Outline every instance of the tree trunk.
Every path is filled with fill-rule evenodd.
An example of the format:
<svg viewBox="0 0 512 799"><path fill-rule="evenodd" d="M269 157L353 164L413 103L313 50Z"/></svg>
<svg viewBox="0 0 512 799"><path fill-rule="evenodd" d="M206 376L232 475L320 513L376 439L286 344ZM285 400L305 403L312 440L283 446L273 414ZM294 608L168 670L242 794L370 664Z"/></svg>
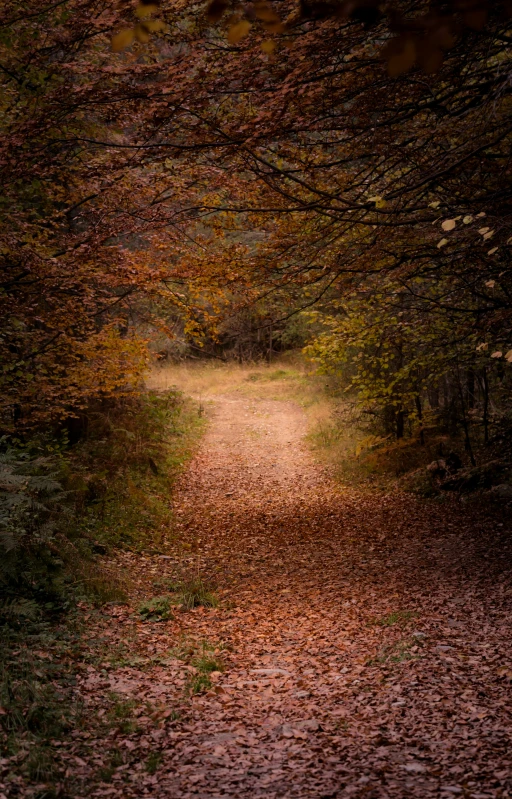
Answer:
<svg viewBox="0 0 512 799"><path fill-rule="evenodd" d="M489 405L489 384L487 370L486 366L483 369L482 381L483 389L483 416L484 438L484 443L486 446L489 442L489 419L488 415Z"/></svg>
<svg viewBox="0 0 512 799"><path fill-rule="evenodd" d="M425 445L425 441L423 425L423 421L422 406L421 399L418 393L415 398L415 403L418 417L419 425L420 444L423 446Z"/></svg>
<svg viewBox="0 0 512 799"><path fill-rule="evenodd" d="M402 408L399 408L396 413L396 437L398 441L404 437L404 427L405 417L404 412Z"/></svg>
<svg viewBox="0 0 512 799"><path fill-rule="evenodd" d="M475 374L473 369L469 368L467 375L467 385L468 407L469 409L473 409L475 405Z"/></svg>

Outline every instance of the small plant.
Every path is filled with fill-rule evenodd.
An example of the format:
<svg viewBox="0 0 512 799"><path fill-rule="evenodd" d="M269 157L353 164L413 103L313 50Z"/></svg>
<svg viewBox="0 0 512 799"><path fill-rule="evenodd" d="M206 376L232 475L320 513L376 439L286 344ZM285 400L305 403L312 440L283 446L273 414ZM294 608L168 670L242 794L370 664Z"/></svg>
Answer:
<svg viewBox="0 0 512 799"><path fill-rule="evenodd" d="M211 688L212 686L211 680L208 674L197 673L192 675L191 675L185 687L186 694L195 695L205 692Z"/></svg>
<svg viewBox="0 0 512 799"><path fill-rule="evenodd" d="M111 781L115 771L118 767L122 766L124 762L122 753L117 747L110 752L108 764L100 769L99 774L101 781L105 782L109 782Z"/></svg>
<svg viewBox="0 0 512 799"><path fill-rule="evenodd" d="M224 663L220 658L206 652L203 653L192 659L191 663L200 673L209 674L216 671L224 671Z"/></svg>
<svg viewBox="0 0 512 799"><path fill-rule="evenodd" d="M189 610L200 606L213 608L218 606L219 602L217 597L211 588L199 577L198 577L182 583L179 589L180 603L183 609Z"/></svg>
<svg viewBox="0 0 512 799"><path fill-rule="evenodd" d="M415 655L410 650L414 643L410 641L400 641L383 648L383 650L376 656L368 660L366 664L368 666L392 664L397 664L407 660L414 659Z"/></svg>
<svg viewBox="0 0 512 799"><path fill-rule="evenodd" d="M137 704L136 700L123 699L112 693L113 705L109 713L109 719L111 726L117 728L122 734L129 734L137 730L137 725L133 717L133 711Z"/></svg>
<svg viewBox="0 0 512 799"><path fill-rule="evenodd" d="M32 748L28 757L24 764L23 769L31 780L38 782L49 780L53 778L55 774L55 762L52 751L45 747L36 745Z"/></svg>
<svg viewBox="0 0 512 799"><path fill-rule="evenodd" d="M192 695L204 692L212 687L210 676L213 672L220 672L224 670L224 663L218 652L222 649L222 645L216 646L207 641L197 642L190 642L184 641L173 653L173 655L193 667L194 671L190 674L185 687L185 692Z"/></svg>
<svg viewBox="0 0 512 799"><path fill-rule="evenodd" d="M218 670L223 671L223 663L218 654L225 648L222 643L214 644L206 640L198 642L183 639L179 646L171 651L172 656L198 668L198 664L205 658L216 661L218 667L210 669L210 671Z"/></svg>
<svg viewBox="0 0 512 799"><path fill-rule="evenodd" d="M159 767L162 761L163 757L161 752L151 752L147 758L145 766L145 770L151 775L155 774Z"/></svg>
<svg viewBox="0 0 512 799"><path fill-rule="evenodd" d="M139 613L145 621L163 621L172 618L171 605L170 598L167 596L158 596L144 602L140 605L138 611Z"/></svg>
<svg viewBox="0 0 512 799"><path fill-rule="evenodd" d="M419 614L413 611L396 611L391 613L387 616L380 619L376 619L373 623L380 626L391 626L398 623L404 623L414 618Z"/></svg>

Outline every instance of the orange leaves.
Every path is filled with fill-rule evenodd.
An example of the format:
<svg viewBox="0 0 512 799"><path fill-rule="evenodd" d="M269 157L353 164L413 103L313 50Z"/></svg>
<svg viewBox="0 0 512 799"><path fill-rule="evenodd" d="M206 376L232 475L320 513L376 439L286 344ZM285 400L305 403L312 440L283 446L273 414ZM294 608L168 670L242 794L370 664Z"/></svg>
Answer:
<svg viewBox="0 0 512 799"><path fill-rule="evenodd" d="M394 77L409 71L416 65L425 73L430 74L437 72L441 68L444 58L444 53L452 48L456 44L455 25L450 19L425 17L419 20L414 28L391 40L382 50L382 56L387 62L387 68L389 76Z"/></svg>
<svg viewBox="0 0 512 799"><path fill-rule="evenodd" d="M257 19L261 21L262 26L266 31L274 33L284 33L285 27L280 18L274 10L268 3L262 2L258 2L254 4L254 14Z"/></svg>
<svg viewBox="0 0 512 799"><path fill-rule="evenodd" d="M280 18L274 10L270 5L264 2L258 2L254 4L254 13L257 19L267 23L276 23L280 22Z"/></svg>

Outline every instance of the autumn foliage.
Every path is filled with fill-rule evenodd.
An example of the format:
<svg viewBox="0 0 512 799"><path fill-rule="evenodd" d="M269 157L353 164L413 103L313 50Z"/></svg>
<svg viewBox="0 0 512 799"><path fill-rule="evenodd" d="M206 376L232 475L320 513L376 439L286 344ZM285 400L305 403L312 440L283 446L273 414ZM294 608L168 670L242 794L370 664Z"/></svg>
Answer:
<svg viewBox="0 0 512 799"><path fill-rule="evenodd" d="M356 379L367 401L388 402L394 413L416 418L448 374L460 374L460 391L464 412L488 405L491 385L504 419L512 344L510 337L510 7L505 3L450 2L443 11L425 4L392 4L383 11L374 2L300 4L255 2L242 9L216 0L208 6L182 6L178 3L140 4L117 10L87 0L47 9L10 3L3 10L3 273L3 337L6 344L2 394L6 428L72 413L95 397L132 389L141 378L147 358L146 342L156 329L171 337L177 328L198 347L219 335L219 319L253 313L259 337L304 307L318 310L316 356L329 368L355 358L368 367Z"/></svg>

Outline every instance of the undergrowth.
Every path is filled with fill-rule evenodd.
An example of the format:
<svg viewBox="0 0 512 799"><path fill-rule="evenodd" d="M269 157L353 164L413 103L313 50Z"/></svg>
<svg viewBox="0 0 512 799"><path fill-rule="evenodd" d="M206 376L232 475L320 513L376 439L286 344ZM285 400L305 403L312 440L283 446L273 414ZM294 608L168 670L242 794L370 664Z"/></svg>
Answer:
<svg viewBox="0 0 512 799"><path fill-rule="evenodd" d="M0 440L0 749L4 762L2 778L16 793L19 785L46 783L54 786L62 777L51 741L59 741L87 724L83 708L74 700L73 687L78 669L91 658L90 641L82 652L79 600L85 600L88 607L125 600L125 585L100 558L112 549L123 547L137 551L159 552L172 532L171 494L174 482L191 455L204 423L193 404L173 390L162 393L151 392L90 408L81 439L72 447L64 435L43 434L29 441ZM113 697L107 723L126 735L134 729L133 706ZM147 615L165 610L154 600L147 606ZM106 771L113 772L119 758L114 751ZM189 602L201 601L198 589ZM150 774L157 765L152 760L147 767Z"/></svg>
<svg viewBox="0 0 512 799"><path fill-rule="evenodd" d="M75 453L70 481L75 484L75 494L81 521L81 531L98 546L114 546L152 553L161 553L172 515L171 493L175 480L190 457L195 443L200 435L204 422L193 403L186 400L174 389L164 393L148 392L135 403L126 402L120 407L93 415L90 424L92 432Z"/></svg>
<svg viewBox="0 0 512 799"><path fill-rule="evenodd" d="M8 614L3 615L0 633L0 750L3 758L9 758L4 780L13 788L20 779L36 782L53 780L58 770L51 744L51 740L61 740L73 729L80 729L85 721L84 708L74 699L73 686L75 682L74 663L81 653L81 629L76 612L69 612L66 617L53 615L50 608L39 608L37 614L29 616L11 606Z"/></svg>
<svg viewBox="0 0 512 799"><path fill-rule="evenodd" d="M215 644L205 640L197 642L184 639L172 652L173 656L185 662L189 667L189 674L185 687L185 693L192 696L209 690L212 686L212 674L224 671L225 665L222 653L225 649L222 643Z"/></svg>

